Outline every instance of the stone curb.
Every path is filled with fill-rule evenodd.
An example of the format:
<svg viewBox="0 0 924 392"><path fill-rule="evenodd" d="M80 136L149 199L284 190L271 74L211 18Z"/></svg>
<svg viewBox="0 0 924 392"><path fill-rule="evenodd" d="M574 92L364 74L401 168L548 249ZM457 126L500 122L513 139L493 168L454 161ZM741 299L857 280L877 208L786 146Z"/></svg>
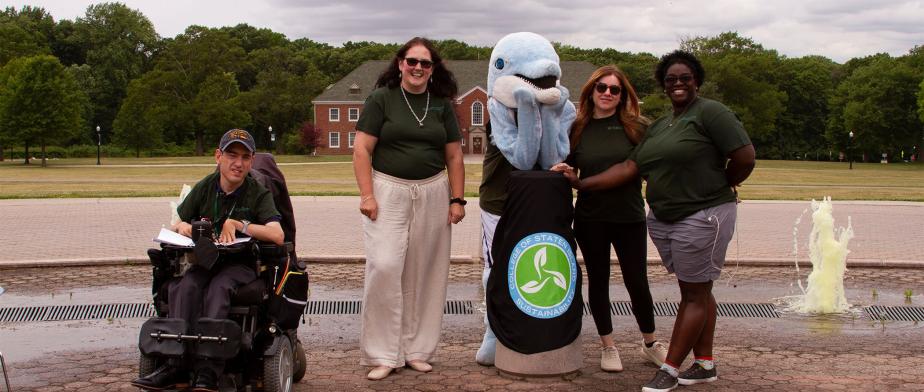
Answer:
<svg viewBox="0 0 924 392"><path fill-rule="evenodd" d="M68 259L0 261L0 269L66 267L109 266L116 265L145 265L149 263L148 258L132 257L112 257L108 258L82 258ZM924 269L924 260L850 259L846 265L856 268L903 268ZM794 267L796 261L791 258L748 258L738 260L726 259L725 267L740 266L779 267ZM365 262L365 255L316 255L298 258L307 263L356 263L360 264ZM464 255L453 255L450 260L452 264L481 263L482 258ZM649 265L661 265L661 258L651 257L647 259ZM798 260L800 268L811 269L811 263L807 260ZM583 262L583 258L579 256L578 261ZM613 259L614 264L617 259Z"/></svg>

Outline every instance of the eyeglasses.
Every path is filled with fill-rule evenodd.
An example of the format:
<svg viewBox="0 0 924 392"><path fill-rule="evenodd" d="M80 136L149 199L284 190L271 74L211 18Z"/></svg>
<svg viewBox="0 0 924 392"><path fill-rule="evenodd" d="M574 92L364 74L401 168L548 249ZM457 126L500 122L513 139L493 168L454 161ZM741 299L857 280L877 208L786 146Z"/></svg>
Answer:
<svg viewBox="0 0 924 392"><path fill-rule="evenodd" d="M405 63L410 67L414 67L420 64L421 68L426 69L430 69L434 64L431 60L412 58L407 57L409 58L404 58Z"/></svg>
<svg viewBox="0 0 924 392"><path fill-rule="evenodd" d="M671 85L675 84L678 80L684 84L688 83L694 80L693 76L689 74L686 74L678 76L671 75L664 78L664 85Z"/></svg>
<svg viewBox="0 0 924 392"><path fill-rule="evenodd" d="M595 83L595 91L601 94L605 92L609 89L611 95L620 95L621 91L621 86L617 85L608 85L601 82Z"/></svg>

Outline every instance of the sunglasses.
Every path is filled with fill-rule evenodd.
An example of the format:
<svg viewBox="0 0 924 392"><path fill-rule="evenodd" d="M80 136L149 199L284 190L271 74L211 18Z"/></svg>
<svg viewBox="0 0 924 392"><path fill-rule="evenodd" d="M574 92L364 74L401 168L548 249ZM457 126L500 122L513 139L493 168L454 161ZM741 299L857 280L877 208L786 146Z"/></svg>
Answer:
<svg viewBox="0 0 924 392"><path fill-rule="evenodd" d="M422 69L430 69L434 64L431 60L413 58L407 57L409 58L404 58L405 63L410 67L416 67L419 63Z"/></svg>
<svg viewBox="0 0 924 392"><path fill-rule="evenodd" d="M621 91L621 86L617 85L608 85L601 82L596 83L594 88L596 92L601 93L605 93L609 89L611 95L620 95Z"/></svg>
<svg viewBox="0 0 924 392"><path fill-rule="evenodd" d="M665 77L664 80L665 85L671 85L675 84L678 80L682 83L686 84L694 80L693 76L689 74L685 74L678 77L673 75Z"/></svg>

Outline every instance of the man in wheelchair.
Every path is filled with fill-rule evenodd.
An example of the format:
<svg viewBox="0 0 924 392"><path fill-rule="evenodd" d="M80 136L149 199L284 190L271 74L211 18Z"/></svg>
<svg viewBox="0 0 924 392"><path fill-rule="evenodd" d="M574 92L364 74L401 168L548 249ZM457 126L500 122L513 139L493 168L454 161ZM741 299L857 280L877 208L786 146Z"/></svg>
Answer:
<svg viewBox="0 0 924 392"><path fill-rule="evenodd" d="M224 134L215 153L218 171L207 176L196 184L177 210L181 220L172 230L196 240L196 262L178 279L168 285L168 314L171 319L183 319L187 330L178 332L187 335L203 334L198 325L228 319L232 296L240 287L256 280L258 272L254 270L255 252L218 253L214 243L231 244L240 234L261 241L283 246L284 233L279 221L283 219L275 206L272 193L249 175L254 160L255 146L253 138L246 130L233 129ZM174 358L166 361L149 374L132 381L132 385L147 390L180 389L190 383L190 369L196 373L191 387L196 392L218 391L218 382L224 368L224 361L220 359L204 359L200 357L193 361ZM212 232L203 232L203 227L212 226Z"/></svg>

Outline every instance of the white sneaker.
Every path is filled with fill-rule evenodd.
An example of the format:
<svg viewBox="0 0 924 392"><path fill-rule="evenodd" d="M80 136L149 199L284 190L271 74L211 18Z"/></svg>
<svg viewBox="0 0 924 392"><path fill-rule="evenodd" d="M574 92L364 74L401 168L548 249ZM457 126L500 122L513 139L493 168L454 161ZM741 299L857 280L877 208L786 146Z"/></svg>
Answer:
<svg viewBox="0 0 924 392"><path fill-rule="evenodd" d="M619 372L623 370L623 366L617 349L615 346L611 346L607 347L604 347L601 352L601 362L600 366L602 370L610 372Z"/></svg>
<svg viewBox="0 0 924 392"><path fill-rule="evenodd" d="M641 351L644 357L654 364L659 367L664 364L668 351L668 344L663 343L657 340L651 347L647 347L643 342L642 346Z"/></svg>

